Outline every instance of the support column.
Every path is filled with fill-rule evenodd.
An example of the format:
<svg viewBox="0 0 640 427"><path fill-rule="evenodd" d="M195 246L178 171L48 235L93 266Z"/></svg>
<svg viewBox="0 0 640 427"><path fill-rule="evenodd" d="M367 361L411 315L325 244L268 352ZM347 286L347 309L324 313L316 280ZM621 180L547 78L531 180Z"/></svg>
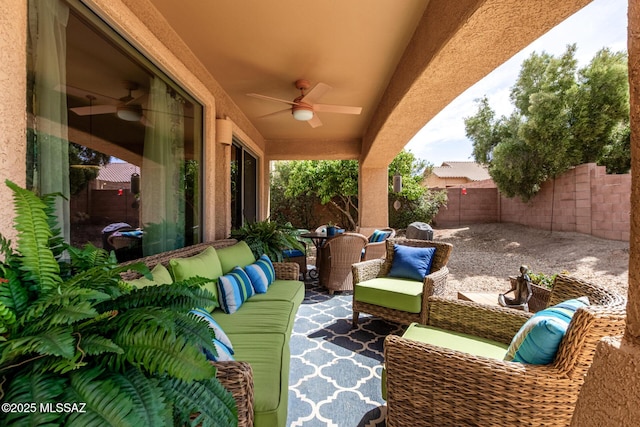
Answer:
<svg viewBox="0 0 640 427"><path fill-rule="evenodd" d="M367 168L359 165L359 193L358 197L359 215L359 232L367 236L377 228L388 227L388 168Z"/></svg>
<svg viewBox="0 0 640 427"><path fill-rule="evenodd" d="M597 348L593 364L588 373L577 403L572 422L572 426L586 427L608 425L636 425L640 416L640 387L640 306L640 143L640 0L629 0L628 25L628 43L629 63L631 142L632 161L631 222L629 268L629 286L627 310L627 323L625 333L622 339L606 339L600 342Z"/></svg>

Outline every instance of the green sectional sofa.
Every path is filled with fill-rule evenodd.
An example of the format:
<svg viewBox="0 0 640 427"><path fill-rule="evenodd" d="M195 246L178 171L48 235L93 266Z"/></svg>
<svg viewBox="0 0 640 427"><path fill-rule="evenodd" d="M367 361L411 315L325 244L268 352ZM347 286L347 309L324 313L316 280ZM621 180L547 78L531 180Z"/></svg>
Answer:
<svg viewBox="0 0 640 427"><path fill-rule="evenodd" d="M233 346L235 361L213 362L218 369L218 378L233 395L238 405L239 426L273 427L286 425L288 405L288 386L290 362L289 342L296 313L304 297L304 284L298 280L300 267L295 263L274 263L276 279L268 288L267 293L255 294L241 304L237 311L227 315L220 307L210 310L212 316L228 336ZM171 272L173 277L185 274L185 266L193 265L194 270L200 270L204 265L188 264L192 260L198 261L198 256L208 249L208 257L213 248L220 265L219 270L213 265L204 277L215 279L220 275L227 274L236 266L243 268L256 261L246 243L226 239L175 250L137 260L144 263L152 270L160 263ZM123 275L124 280L136 279L137 272L128 272ZM206 266L213 264L209 258ZM198 275L203 275L201 270Z"/></svg>

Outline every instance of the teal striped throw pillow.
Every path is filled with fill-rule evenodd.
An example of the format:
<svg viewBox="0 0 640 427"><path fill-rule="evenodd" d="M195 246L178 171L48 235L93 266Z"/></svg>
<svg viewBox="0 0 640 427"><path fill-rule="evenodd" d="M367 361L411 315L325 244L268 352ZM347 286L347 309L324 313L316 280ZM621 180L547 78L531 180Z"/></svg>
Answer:
<svg viewBox="0 0 640 427"><path fill-rule="evenodd" d="M589 306L588 297L582 297L577 299L568 300L539 312L530 318L521 328L512 340L504 360L532 364L549 364L554 361L561 341L567 330L572 317L579 307Z"/></svg>
<svg viewBox="0 0 640 427"><path fill-rule="evenodd" d="M255 294L251 281L245 271L241 268L237 266L233 268L229 274L219 277L218 282L218 295L220 305L224 312L230 314L238 310L244 301L245 301Z"/></svg>
<svg viewBox="0 0 640 427"><path fill-rule="evenodd" d="M275 280L275 271L272 263L268 256L262 255L255 263L245 267L245 270L250 279L252 285L256 293L266 293L269 285Z"/></svg>

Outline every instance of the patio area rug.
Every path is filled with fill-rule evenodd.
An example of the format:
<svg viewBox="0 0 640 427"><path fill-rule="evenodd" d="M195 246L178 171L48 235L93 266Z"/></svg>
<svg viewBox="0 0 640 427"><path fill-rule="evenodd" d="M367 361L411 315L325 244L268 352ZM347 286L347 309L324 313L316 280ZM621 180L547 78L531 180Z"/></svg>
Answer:
<svg viewBox="0 0 640 427"><path fill-rule="evenodd" d="M307 284L305 300L298 311L291 339L291 368L290 372L288 426L293 427L329 426L344 427L369 427L384 426L386 410L380 389L380 379L382 368L384 338L390 333L401 334L403 327L361 313L358 329L351 329L352 312L351 307L352 294L348 292L330 295L315 283Z"/></svg>

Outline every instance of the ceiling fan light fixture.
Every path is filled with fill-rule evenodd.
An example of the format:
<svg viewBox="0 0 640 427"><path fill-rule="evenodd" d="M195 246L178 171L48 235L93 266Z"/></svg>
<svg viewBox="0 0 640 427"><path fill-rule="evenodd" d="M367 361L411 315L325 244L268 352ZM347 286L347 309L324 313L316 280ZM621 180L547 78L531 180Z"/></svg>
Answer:
<svg viewBox="0 0 640 427"><path fill-rule="evenodd" d="M314 115L313 110L310 108L302 106L295 106L291 109L293 110L292 112L294 119L301 121L308 121L312 119Z"/></svg>
<svg viewBox="0 0 640 427"><path fill-rule="evenodd" d="M116 113L117 117L123 120L133 122L140 121L142 117L142 109L140 105L134 104L136 105L123 105L118 107Z"/></svg>

